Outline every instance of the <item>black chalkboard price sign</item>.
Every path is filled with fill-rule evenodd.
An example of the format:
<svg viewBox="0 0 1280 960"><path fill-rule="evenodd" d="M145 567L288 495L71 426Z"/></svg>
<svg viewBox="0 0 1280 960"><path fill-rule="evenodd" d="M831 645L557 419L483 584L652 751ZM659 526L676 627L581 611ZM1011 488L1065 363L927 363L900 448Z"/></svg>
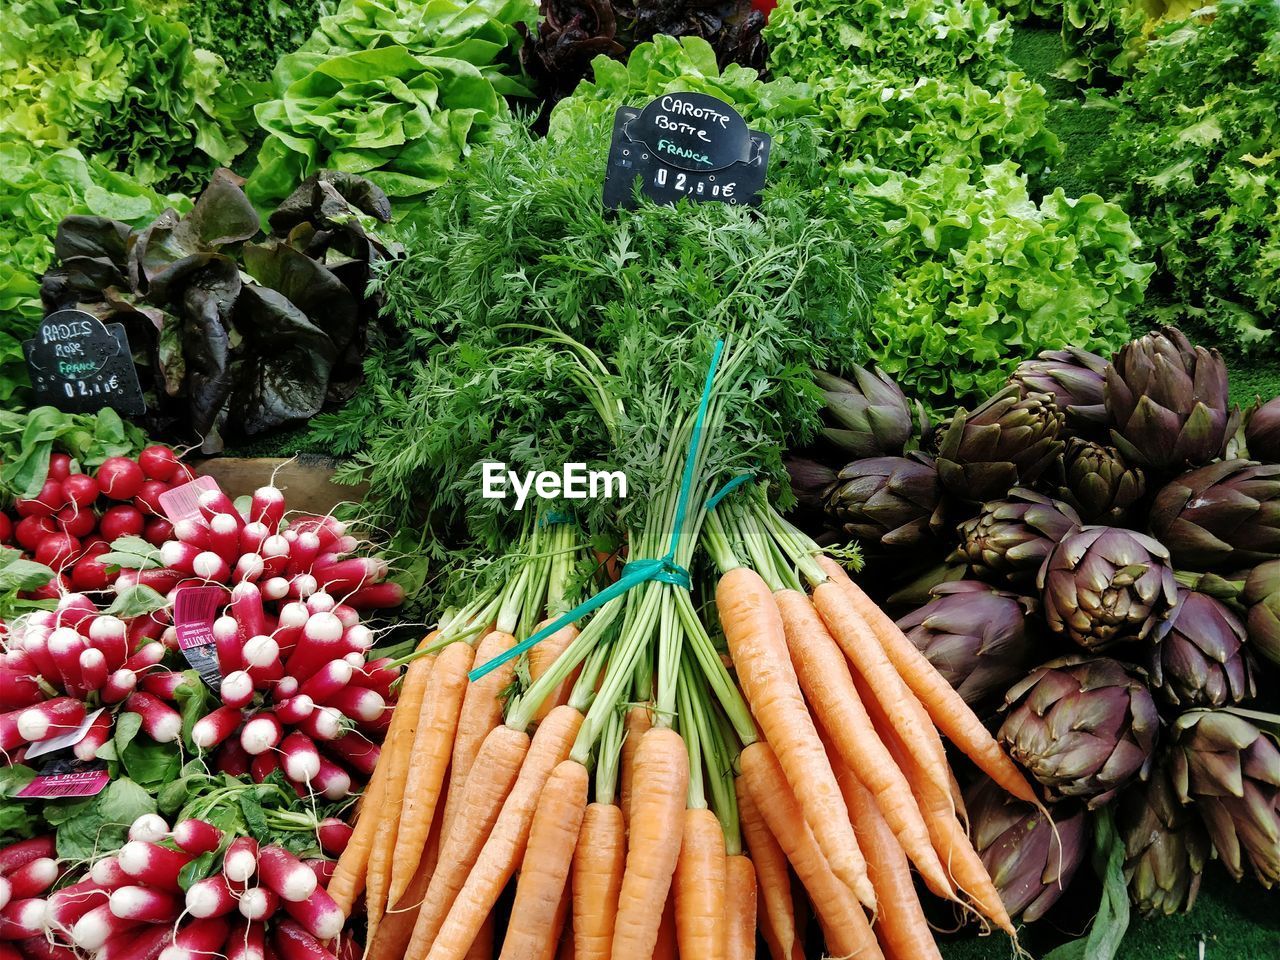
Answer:
<svg viewBox="0 0 1280 960"><path fill-rule="evenodd" d="M70 309L53 312L42 320L34 338L22 343L34 392L39 403L51 405L68 412L88 413L108 406L123 414L139 415L145 412L145 404L124 327L117 322L106 326L96 317L84 311Z"/></svg>
<svg viewBox="0 0 1280 960"><path fill-rule="evenodd" d="M736 205L756 205L764 185L771 143L770 136L750 129L731 105L709 95L697 93L675 93L663 95L640 110L624 106L616 113L604 188L605 209L634 207L634 183L639 177L641 193L655 203L674 204L680 200L715 201Z"/></svg>

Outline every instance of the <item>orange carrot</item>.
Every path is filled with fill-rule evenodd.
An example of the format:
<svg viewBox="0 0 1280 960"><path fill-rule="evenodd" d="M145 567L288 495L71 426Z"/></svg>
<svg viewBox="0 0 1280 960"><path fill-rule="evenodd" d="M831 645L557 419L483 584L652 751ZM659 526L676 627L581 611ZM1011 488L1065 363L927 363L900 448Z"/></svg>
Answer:
<svg viewBox="0 0 1280 960"><path fill-rule="evenodd" d="M774 960L803 960L803 951L795 927L795 917L791 894L791 881L785 855L757 809L744 781L740 777L735 783L741 829L755 868L759 887L759 900L763 908L759 915L759 926Z"/></svg>
<svg viewBox="0 0 1280 960"><path fill-rule="evenodd" d="M420 958L424 956L485 843L520 772L530 747L530 739L524 732L501 726L494 729L484 741L464 787L464 796L457 809L462 816L456 816L439 849L439 868L430 879L405 957Z"/></svg>
<svg viewBox="0 0 1280 960"><path fill-rule="evenodd" d="M448 766L469 670L473 661L473 650L464 642L454 642L440 652L428 680L412 749L412 759L405 783L404 800L392 855L389 902L395 904L404 893L425 849Z"/></svg>
<svg viewBox="0 0 1280 960"><path fill-rule="evenodd" d="M645 733L636 752L629 843L614 932L613 957L642 958L652 955L657 942L663 904L667 901L681 845L680 816L684 808L689 775L688 756L683 739L672 729L655 727Z"/></svg>
<svg viewBox="0 0 1280 960"><path fill-rule="evenodd" d="M724 832L714 813L707 809L685 809L681 843L673 881L678 947L682 955L707 960L724 960L728 934L725 902L726 890L726 860Z"/></svg>
<svg viewBox="0 0 1280 960"><path fill-rule="evenodd" d="M572 932L568 929L572 898L571 883L566 883L559 902L556 908L552 925L553 938L548 949L543 955L543 960L558 960L562 955L568 960L573 959Z"/></svg>
<svg viewBox="0 0 1280 960"><path fill-rule="evenodd" d="M839 787L804 701L788 652L781 614L767 583L753 570L741 566L724 573L717 586L717 607L739 682L751 711L776 754L808 825L833 871L871 911L875 906L874 896Z"/></svg>
<svg viewBox="0 0 1280 960"><path fill-rule="evenodd" d="M823 566L850 599L854 610L870 627L893 665L927 711L932 721L953 744L1010 794L1027 802L1039 805L1039 800L1030 784L959 694L905 635L893 620L886 614L836 564L832 564L840 575Z"/></svg>
<svg viewBox="0 0 1280 960"><path fill-rule="evenodd" d="M854 685L846 659L806 595L794 590L779 590L775 595L782 616L788 648L803 692L817 720L833 739L838 755L870 789L903 848L909 855L930 887L937 895L950 899L955 893L931 844L928 829L912 795L909 784L878 737Z"/></svg>
<svg viewBox="0 0 1280 960"><path fill-rule="evenodd" d="M800 813L798 803L773 752L765 742L759 741L745 748L740 755L742 777L756 805L808 892L822 924L829 951L839 957L875 958L882 960L882 954L862 908L850 889L836 876L827 863L810 829Z"/></svg>
<svg viewBox="0 0 1280 960"><path fill-rule="evenodd" d="M506 936L499 960L518 960L542 956L555 950L556 940L554 927L555 915L562 900L587 801L590 774L582 764L573 760L565 760L558 764L543 788L536 804Z"/></svg>
<svg viewBox="0 0 1280 960"><path fill-rule="evenodd" d="M907 859L894 833L884 818L872 795L848 769L839 769L837 773L854 821L855 830L868 861L868 868L881 908L874 928L888 960L941 960L933 935L924 914L913 883Z"/></svg>
<svg viewBox="0 0 1280 960"><path fill-rule="evenodd" d="M366 940L368 944L366 960L402 960L418 917L420 906L438 861L439 835L442 828L443 812L438 805L427 846L411 881L403 896L386 912L373 937Z"/></svg>
<svg viewBox="0 0 1280 960"><path fill-rule="evenodd" d="M528 665L531 681L536 681L549 670L556 660L578 635L578 628L573 624L569 624L546 638L529 650L528 657ZM537 708L535 714L535 721L540 721L555 707L566 703L580 669L579 667L557 685ZM546 620L536 626L535 632L542 629L552 621Z"/></svg>
<svg viewBox="0 0 1280 960"><path fill-rule="evenodd" d="M726 862L725 921L726 925L725 960L755 960L757 919L756 876L751 860L741 854L728 856Z"/></svg>
<svg viewBox="0 0 1280 960"><path fill-rule="evenodd" d="M626 730L622 746L620 770L620 806L625 822L630 820L630 799L632 792L635 753L644 735L652 726L652 717L648 706L640 705L629 708L626 715Z"/></svg>
<svg viewBox="0 0 1280 960"><path fill-rule="evenodd" d="M466 778L485 738L502 720L502 702L499 696L513 681L515 664L511 660L477 680L468 684L459 716L450 765L448 798L445 807L442 835L446 835L461 799ZM473 664L483 665L515 644L515 639L511 634L492 630L477 645Z"/></svg>
<svg viewBox="0 0 1280 960"><path fill-rule="evenodd" d="M678 952L674 900L674 896L669 896L664 905L656 942L652 955L652 960L677 960Z"/></svg>
<svg viewBox="0 0 1280 960"><path fill-rule="evenodd" d="M621 808L616 805L596 802L587 807L574 856L572 877L574 957L578 960L610 960L615 918L626 858L625 829Z"/></svg>
<svg viewBox="0 0 1280 960"><path fill-rule="evenodd" d="M519 775L490 834L430 947L429 960L462 960L501 892L511 878L525 851L538 798L556 765L567 758L583 718L575 708L564 706L555 709L538 727ZM460 810L459 819L466 814Z"/></svg>
<svg viewBox="0 0 1280 960"><path fill-rule="evenodd" d="M355 901L364 890L369 854L373 844L377 823L377 810L381 805L385 794L387 763L378 763L359 801L369 811L358 816L351 836L339 859L329 883L331 895L343 911L344 915L349 917Z"/></svg>

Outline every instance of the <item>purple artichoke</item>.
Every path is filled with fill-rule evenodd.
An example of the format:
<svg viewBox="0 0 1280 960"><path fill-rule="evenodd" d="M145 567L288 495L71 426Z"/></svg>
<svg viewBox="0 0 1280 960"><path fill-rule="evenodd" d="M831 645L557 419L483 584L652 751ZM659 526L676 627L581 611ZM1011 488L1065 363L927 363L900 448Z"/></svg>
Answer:
<svg viewBox="0 0 1280 960"><path fill-rule="evenodd" d="M1171 613L1177 603L1177 586L1164 545L1137 531L1091 525L1072 532L1054 547L1038 574L1037 582L1042 594L1046 622L1053 631L1092 651L1099 651L1119 641L1144 638Z"/></svg>
<svg viewBox="0 0 1280 960"><path fill-rule="evenodd" d="M1245 439L1249 457L1255 460L1271 463L1280 463L1280 397L1276 397L1258 407L1252 413L1245 428Z"/></svg>
<svg viewBox="0 0 1280 960"><path fill-rule="evenodd" d="M1172 773L1173 784L1183 803L1194 802L1207 828L1219 857L1235 879L1241 879L1246 858L1260 881L1268 889L1280 878L1280 752L1273 738L1242 717L1226 711L1194 710L1180 716L1175 722Z"/></svg>
<svg viewBox="0 0 1280 960"><path fill-rule="evenodd" d="M957 581L938 585L932 590L935 599L898 621L898 626L969 705L981 704L1024 674L1036 651L1029 618L1034 602L975 581Z"/></svg>
<svg viewBox="0 0 1280 960"><path fill-rule="evenodd" d="M1166 473L1204 464L1221 456L1234 425L1228 398L1227 369L1218 351L1195 346L1176 328L1166 327L1129 343L1119 351L1106 374L1106 408L1113 425L1111 432L1113 442L1129 462Z"/></svg>
<svg viewBox="0 0 1280 960"><path fill-rule="evenodd" d="M1007 498L984 503L978 515L962 523L958 529L962 542L948 560L968 563L977 575L994 580L1005 580L1015 584L1033 583L1037 572L1054 546L1081 523L1080 518L1069 505L1024 488L1016 488L1008 492Z"/></svg>
<svg viewBox="0 0 1280 960"><path fill-rule="evenodd" d="M1034 393L1021 398L1017 386L1010 386L992 397L970 414L960 410L953 418L940 439L936 468L945 491L961 499L978 503L1002 497L1013 485L1033 483L1060 455L1063 445L1058 438L1064 422L1063 414L1049 395Z"/></svg>
<svg viewBox="0 0 1280 960"><path fill-rule="evenodd" d="M1068 347L1062 350L1042 351L1036 358L1020 363L1010 379L1020 390L1023 396L1033 393L1050 395L1057 405L1078 428L1086 429L1104 427L1108 421L1105 405L1105 375L1110 365L1109 361L1098 355L1076 347Z"/></svg>
<svg viewBox="0 0 1280 960"><path fill-rule="evenodd" d="M1085 523L1096 524L1121 525L1146 492L1146 477L1141 469L1127 464L1117 449L1073 436L1067 442L1062 461L1062 476L1057 495L1075 508Z"/></svg>
<svg viewBox="0 0 1280 960"><path fill-rule="evenodd" d="M1152 648L1151 673L1153 686L1175 705L1217 707L1239 704L1255 695L1251 661L1245 648L1246 630L1238 617L1223 603L1206 594L1180 588L1177 607L1163 626L1158 641Z"/></svg>
<svg viewBox="0 0 1280 960"><path fill-rule="evenodd" d="M1053 798L1081 798L1093 809L1104 805L1135 776L1146 777L1161 721L1142 672L1109 658L1068 657L1046 663L1008 691L1005 701L1010 710L997 735L1012 757L1031 772Z"/></svg>
<svg viewBox="0 0 1280 960"><path fill-rule="evenodd" d="M939 529L941 493L933 460L916 452L909 457L877 457L851 462L837 476L836 481L825 493L825 506L828 517L863 544L899 548L919 546Z"/></svg>
<svg viewBox="0 0 1280 960"><path fill-rule="evenodd" d="M1150 514L1150 531L1166 545L1178 569L1201 570L1238 570L1280 557L1280 465L1261 465L1243 460L1229 460L1207 465L1176 478L1157 493Z"/></svg>
<svg viewBox="0 0 1280 960"><path fill-rule="evenodd" d="M1013 798L991 781L982 779L965 792L972 841L995 885L1002 901L1011 916L1029 922L1039 919L1059 898L1074 876L1086 853L1089 832L1084 810L1079 808L1069 815L1058 814L1053 824L1032 805Z"/></svg>
<svg viewBox="0 0 1280 960"><path fill-rule="evenodd" d="M1272 560L1258 565L1250 572L1244 583L1241 599L1247 610L1246 628L1251 645L1258 652L1274 663L1280 664L1280 560Z"/></svg>
<svg viewBox="0 0 1280 960"><path fill-rule="evenodd" d="M927 422L919 405L913 412L912 404L894 381L878 369L873 371L856 365L852 367L853 382L822 372L814 373L817 384L823 391L825 402L823 436L846 457L852 459L902 455L915 434L918 416L921 432L927 432Z"/></svg>
<svg viewBox="0 0 1280 960"><path fill-rule="evenodd" d="M1197 896L1203 869L1212 851L1204 828L1192 809L1181 804L1173 788L1168 765L1166 761L1155 765L1147 782L1136 784L1124 792L1118 801L1117 827L1125 845L1125 873L1132 901L1141 915L1170 914L1191 910Z"/></svg>

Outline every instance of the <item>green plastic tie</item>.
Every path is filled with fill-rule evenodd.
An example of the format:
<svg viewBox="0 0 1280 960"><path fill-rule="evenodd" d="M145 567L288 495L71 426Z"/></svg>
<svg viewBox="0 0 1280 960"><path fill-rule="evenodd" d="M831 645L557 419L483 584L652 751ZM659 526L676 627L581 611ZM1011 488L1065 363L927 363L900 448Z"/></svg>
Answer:
<svg viewBox="0 0 1280 960"><path fill-rule="evenodd" d="M714 510L725 497L744 484L753 479L753 474L748 473L736 476L727 482L707 500L704 507L705 511L710 512Z"/></svg>

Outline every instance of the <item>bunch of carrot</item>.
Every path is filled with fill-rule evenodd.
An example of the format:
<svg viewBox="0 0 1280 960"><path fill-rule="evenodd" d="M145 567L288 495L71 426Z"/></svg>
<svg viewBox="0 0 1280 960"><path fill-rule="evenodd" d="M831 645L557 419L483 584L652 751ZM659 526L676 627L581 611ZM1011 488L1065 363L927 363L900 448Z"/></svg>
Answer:
<svg viewBox="0 0 1280 960"><path fill-rule="evenodd" d="M567 626L518 659L473 680L469 675L569 605L546 572L582 550L567 526L537 534L505 589L485 595L425 639L406 670L386 742L328 892L349 916L367 916L367 956L373 960L465 960L469 958L619 960L682 956L698 960L747 960L761 934L775 960L800 960L804 928L791 880L793 873L809 896L831 956L920 960L938 956L910 868L930 890L1014 936L1012 923L962 824L963 813L940 733L1015 796L1035 802L1033 790L960 698L840 568L773 511L761 491L747 490L696 516L696 536L676 538L672 563L686 570L700 545L721 571L714 602L728 655L713 642L687 584L652 580L604 603L578 628ZM673 496L654 511L666 521L630 537L631 556L659 556L680 509Z"/></svg>

